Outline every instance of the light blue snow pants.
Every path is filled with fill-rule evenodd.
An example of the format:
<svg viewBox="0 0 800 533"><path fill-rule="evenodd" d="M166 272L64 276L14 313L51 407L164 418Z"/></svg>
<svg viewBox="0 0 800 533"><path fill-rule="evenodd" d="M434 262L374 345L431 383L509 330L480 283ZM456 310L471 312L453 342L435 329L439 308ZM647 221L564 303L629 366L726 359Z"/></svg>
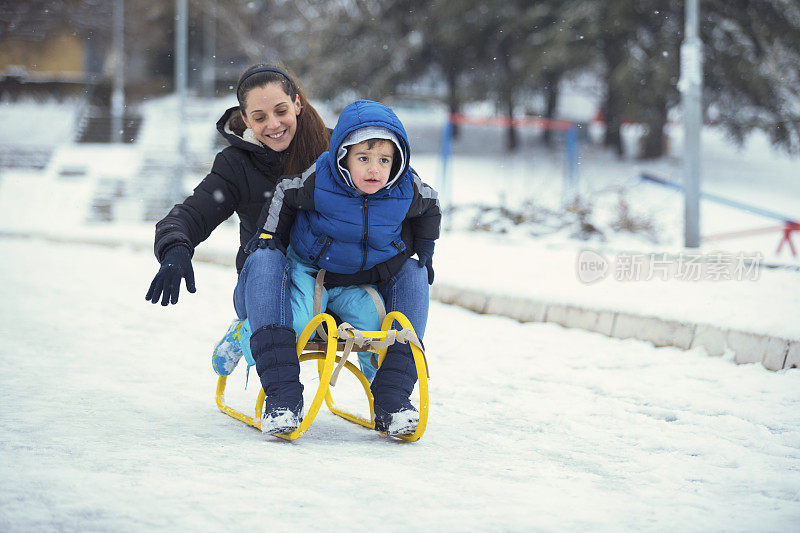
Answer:
<svg viewBox="0 0 800 533"><path fill-rule="evenodd" d="M344 286L323 289L320 309L335 313L342 321L347 322L357 329L375 331L380 329L379 315L374 302L367 292L357 286ZM287 256L291 277L289 294L295 332L299 335L314 316L314 296L316 276L319 269L300 260L290 247ZM369 352L359 352L358 357L362 372L370 382L377 371L370 362L373 354Z"/></svg>
<svg viewBox="0 0 800 533"><path fill-rule="evenodd" d="M280 312L273 311L270 316L281 316L279 324L284 325L287 318L291 317L291 324L297 337L314 316L314 289L318 268L302 262L290 247L286 259L288 265L289 283L275 279L266 284L266 287L259 287L260 292L253 294L255 300L251 306L257 308L267 304L266 300L281 302L275 306ZM346 286L323 289L321 309L333 312L342 320L361 330L380 330L379 314L372 299L364 290L357 286ZM245 318L240 330L241 337L240 342L242 350L249 366L255 365L250 349L250 338L252 333L251 318L239 310L243 305L236 307L240 318ZM358 355L359 365L367 380L372 381L376 371L371 362L373 353L361 351ZM274 292L276 288L288 285L288 301L283 298L265 298L259 295L267 295L267 288ZM241 280L248 266L246 262L234 299L235 302L244 302L244 284ZM272 250L256 250L257 255L271 258L280 252ZM277 273L281 272L281 268L273 268ZM280 294L285 294L281 289Z"/></svg>

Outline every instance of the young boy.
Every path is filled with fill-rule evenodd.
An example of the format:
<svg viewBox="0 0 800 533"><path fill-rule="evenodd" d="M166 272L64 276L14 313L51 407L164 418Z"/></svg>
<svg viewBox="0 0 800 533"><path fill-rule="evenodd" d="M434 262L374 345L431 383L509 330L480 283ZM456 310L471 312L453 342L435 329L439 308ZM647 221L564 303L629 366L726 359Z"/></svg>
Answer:
<svg viewBox="0 0 800 533"><path fill-rule="evenodd" d="M415 252L419 258L419 267L427 267L429 284L433 281L432 259L434 240L438 238L441 216L436 192L421 181L409 167L410 152L404 127L392 110L383 104L360 99L344 109L332 134L329 151L321 155L314 166L301 175L286 177L277 186L271 203L266 205L259 220L263 229L247 246L250 251L265 247L285 249L292 276L291 296L294 330L298 334L313 317L315 276L320 269L336 274L356 276L375 267L382 272L378 284L396 274L405 259ZM416 379L415 370L406 363L394 370L379 370L377 376L367 354L358 354L361 366L368 378L375 376L372 387L375 403L376 429L393 434L409 433L415 431L418 415L408 399ZM343 320L362 330L378 330L380 326L373 299L358 285L346 285L323 289L321 308L334 312ZM413 237L411 251L401 235L404 221L408 221ZM284 422L299 423L297 413L276 413ZM398 387L393 382L395 376L384 379L379 375L397 371L405 385Z"/></svg>

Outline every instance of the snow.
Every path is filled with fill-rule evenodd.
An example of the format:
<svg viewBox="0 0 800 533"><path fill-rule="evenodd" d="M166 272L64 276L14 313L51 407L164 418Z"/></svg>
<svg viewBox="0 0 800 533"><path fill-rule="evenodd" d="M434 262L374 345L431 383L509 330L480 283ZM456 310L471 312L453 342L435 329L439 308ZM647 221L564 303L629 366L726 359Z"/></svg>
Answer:
<svg viewBox="0 0 800 533"><path fill-rule="evenodd" d="M260 429L263 433L268 434L287 433L298 427L302 421L300 416L287 409L273 411L269 418L262 419Z"/></svg>
<svg viewBox="0 0 800 533"><path fill-rule="evenodd" d="M388 426L387 431L388 435L411 435L417 430L419 421L419 415L418 411L408 409L399 412L391 416L391 421Z"/></svg>
<svg viewBox="0 0 800 533"><path fill-rule="evenodd" d="M438 283L595 309L634 313L800 340L800 298L800 258L792 257L787 248L776 254L780 233L777 229L758 235L705 243L698 251L682 248L682 196L677 192L639 181L637 175L644 170L672 178L679 166L670 158L646 164L617 159L588 144L582 148L581 185L594 206L593 222L608 236L608 240L579 241L569 237L570 229L532 238L526 226L514 227L506 222L507 234L470 231L468 211L445 222L452 228L438 241L434 263ZM153 224L142 224L136 216L143 210L142 200L129 192L110 204L115 224L89 223L96 198L107 201L109 187L135 191L134 147L68 146L55 151L60 161L86 160L87 174L73 179L60 176L55 162L45 172L5 171L0 178L0 232L27 233L88 241L126 242L144 250L152 247ZM518 155L509 157L489 147L483 157L458 154L453 161L453 201L458 205L504 205L513 209L529 200L542 209L556 210L560 202L562 154L531 145ZM711 130L704 133L705 157L720 171L703 173L709 190L744 202L758 193L770 199L765 205L800 220L800 181L795 179L798 160L766 149L758 135L741 152L725 145L718 132ZM703 201L701 234L780 226L777 221ZM610 227L620 195L621 188L634 214L653 221L660 242L654 243L640 234L615 233ZM197 255L232 264L239 232L233 216L198 249ZM731 280L705 275L696 280L682 280L675 274L680 258L696 254L707 264L721 258ZM610 270L604 279L587 285L578 277L577 260L583 250L594 250L606 260ZM439 156L421 149L411 162L425 179L437 187L439 178ZM733 169L757 165L762 169L760 174L770 185L738 193L746 179ZM761 267L756 278L733 275L738 258L755 258ZM642 264L642 274L636 282L622 277L622 262L627 256ZM659 260L665 253L671 268L668 279L648 275L648 267ZM183 183L187 193L203 176L189 174ZM409 130L418 132L420 117L411 115ZM500 269L509 275L486 275ZM792 237L800 250L800 233Z"/></svg>
<svg viewBox="0 0 800 533"><path fill-rule="evenodd" d="M525 241L481 235L458 234L450 236L437 245L435 265L438 278L442 283L484 291L490 294L528 297L534 300L575 305L592 309L612 310L693 323L706 323L723 327L793 339L800 339L800 326L797 319L800 314L800 277L797 271L762 269L758 274L758 279L745 279L684 281L674 277L664 280L658 277L645 281L645 274L639 282L610 276L593 284L582 283L577 274L577 252L571 248L531 244ZM502 270L502 276L486 274L494 269ZM610 260L613 256L604 254Z"/></svg>
<svg viewBox="0 0 800 533"><path fill-rule="evenodd" d="M39 101L30 99L13 102L6 100L0 101L0 113L4 125L14 126L0 129L0 145L9 145L31 147L53 147L69 141L74 136L74 128L79 109L76 101L64 103L52 101Z"/></svg>
<svg viewBox="0 0 800 533"><path fill-rule="evenodd" d="M211 349L227 325L234 274L228 267L196 263L197 294L182 293L178 306L163 308L142 298L154 269L150 255L137 251L4 238L0 243L5 260L0 264L2 352L7 368L0 376L4 399L0 411L2 462L0 469L0 528L7 531L55 530L260 529L273 527L462 530L664 530L787 531L800 517L800 372L770 372L757 365L736 366L729 358L708 358L702 350L682 351L541 324L524 324L432 303L426 346L431 370L428 430L416 444L391 441L322 410L306 435L294 443L267 437L218 411L214 403L215 376L210 367ZM231 400L251 414L257 389L243 390L243 371L239 369L228 379ZM366 399L344 395L338 405L364 411ZM315 392L314 376L303 369L307 395Z"/></svg>
<svg viewBox="0 0 800 533"><path fill-rule="evenodd" d="M196 295L182 290L178 306L149 305L143 297L158 266L152 256L153 224L141 222L142 200L130 195L144 151L157 149L158 132L147 130L148 143L124 147L59 145L44 171L3 170L0 179L0 355L8 367L0 375L4 401L0 407L0 531L107 530L122 531L294 527L299 529L576 530L788 531L800 523L800 370L771 372L758 365L735 365L731 354L711 358L701 349L684 351L543 324L524 324L432 302L425 343L430 370L430 414L426 434L416 444L389 440L322 410L306 435L294 443L267 437L218 411L213 400L216 381L210 354L232 320L236 223L225 223L195 252ZM681 195L637 180L642 170L678 181L680 133L674 132L671 155L653 163L621 161L590 145L581 145L581 189L593 201L593 221L608 238L576 241L567 229L532 237L542 226L515 226L499 219L505 234L469 230L468 209L452 217L435 253L436 283L599 309L624 311L800 339L800 259L775 252L779 233L707 243L697 252L710 261L715 251L763 255L757 279L684 281L675 276L676 258L688 253L681 245ZM558 208L564 155L534 145L533 133L524 135L521 155L509 157L498 150L501 131L486 136L479 157L467 139L455 146L453 198L459 206L478 203L517 209L529 200L542 209ZM717 131L704 131L704 185L710 192L752 202L800 219L798 160L773 151L757 135L741 150L733 149ZM435 150L438 128L421 114L401 116L417 142L412 163L425 180L437 186L439 163ZM776 221L703 202L703 234L776 225ZM620 188L635 212L654 221L659 241L609 230ZM668 253L668 279L625 280L618 272L624 254L650 259ZM243 367L229 376L226 401L252 415L258 382L245 389ZM211 148L213 124L228 102L215 102L190 135L198 154ZM339 405L365 415L366 399L348 374L333 391ZM579 279L578 260L586 249L608 262L607 277L588 284ZM92 216L92 202L111 185L120 191L109 207L114 221L100 224ZM308 405L318 382L311 362L302 369ZM168 100L153 103L152 116L163 118L173 104ZM190 175L183 184L187 192L203 176ZM86 170L73 175L59 172L80 165ZM634 143L636 130L629 128L625 140Z"/></svg>

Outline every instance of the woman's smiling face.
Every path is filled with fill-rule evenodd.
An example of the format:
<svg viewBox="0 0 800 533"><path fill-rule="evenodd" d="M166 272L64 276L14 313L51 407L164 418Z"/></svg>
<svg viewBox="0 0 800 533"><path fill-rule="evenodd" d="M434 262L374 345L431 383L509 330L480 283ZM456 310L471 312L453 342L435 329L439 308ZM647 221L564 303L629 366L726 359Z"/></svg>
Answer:
<svg viewBox="0 0 800 533"><path fill-rule="evenodd" d="M301 110L299 96L295 95L294 102L278 82L251 89L246 96L246 108L242 115L247 127L252 129L258 139L269 148L277 152L286 150L294 137L297 129L297 118Z"/></svg>

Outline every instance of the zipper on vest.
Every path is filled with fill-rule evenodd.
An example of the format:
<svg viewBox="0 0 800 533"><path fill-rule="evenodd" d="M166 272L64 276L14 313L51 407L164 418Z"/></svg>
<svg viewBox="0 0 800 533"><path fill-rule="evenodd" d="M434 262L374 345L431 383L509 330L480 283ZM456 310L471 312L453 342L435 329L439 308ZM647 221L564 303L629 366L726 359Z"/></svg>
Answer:
<svg viewBox="0 0 800 533"><path fill-rule="evenodd" d="M364 195L366 196L362 196L362 203L364 223L363 242L363 246L362 261L360 270L364 270L367 258L368 236L368 196Z"/></svg>
<svg viewBox="0 0 800 533"><path fill-rule="evenodd" d="M318 255L314 258L313 263L315 266L319 263L318 262L331 243L332 237L328 236L325 241L325 243L321 249Z"/></svg>

